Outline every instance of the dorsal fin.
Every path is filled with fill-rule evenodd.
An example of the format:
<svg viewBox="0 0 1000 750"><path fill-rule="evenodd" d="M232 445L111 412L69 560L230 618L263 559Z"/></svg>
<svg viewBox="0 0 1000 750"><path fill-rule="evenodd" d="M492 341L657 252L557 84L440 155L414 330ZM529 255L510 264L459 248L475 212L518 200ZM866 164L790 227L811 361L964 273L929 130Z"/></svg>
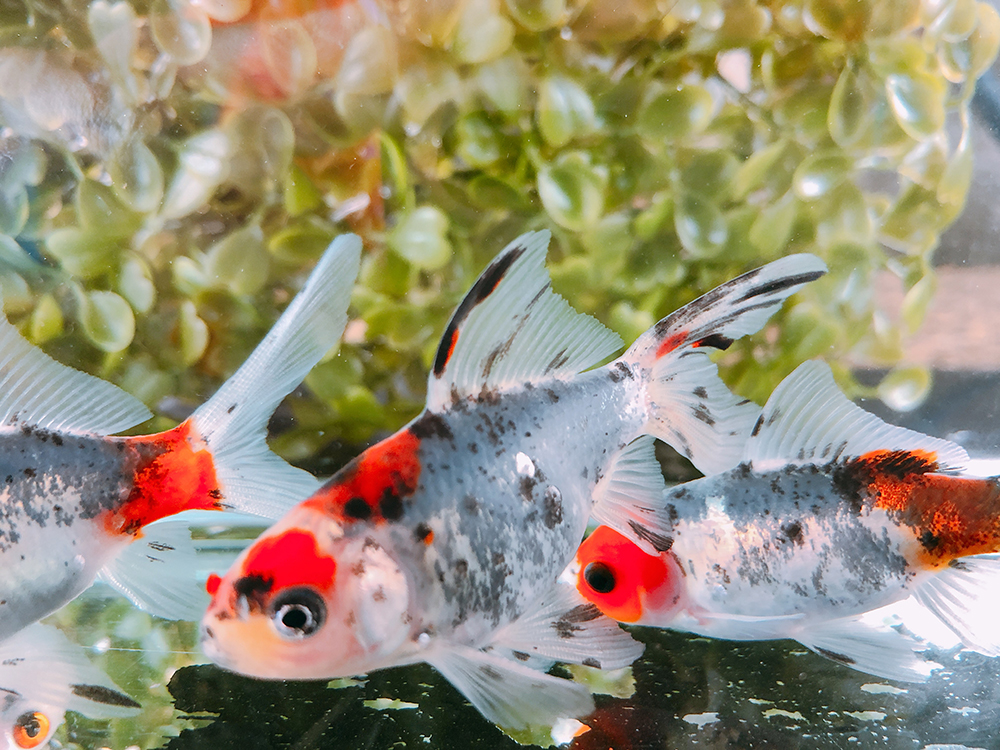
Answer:
<svg viewBox="0 0 1000 750"><path fill-rule="evenodd" d="M852 403L836 386L828 364L812 360L801 365L780 383L770 397L755 425L745 453L745 460L751 462L755 471L765 471L789 464L822 464L858 457L876 451L917 451L933 453L937 471L955 471L964 466L968 458L964 449L954 443L889 424Z"/></svg>
<svg viewBox="0 0 1000 750"><path fill-rule="evenodd" d="M442 337L429 378L428 409L440 412L454 397L463 398L475 396L485 390L502 390L506 386L575 374L598 363L619 349L622 343L619 337L589 316L574 311L566 301L551 290L551 281L543 264L551 233L543 231L525 234L510 243L479 277L455 311Z"/></svg>
<svg viewBox="0 0 1000 750"><path fill-rule="evenodd" d="M15 424L30 425L47 430L79 434L111 435L148 420L153 415L139 400L112 384L59 363L23 338L14 326L0 313L0 426Z"/></svg>

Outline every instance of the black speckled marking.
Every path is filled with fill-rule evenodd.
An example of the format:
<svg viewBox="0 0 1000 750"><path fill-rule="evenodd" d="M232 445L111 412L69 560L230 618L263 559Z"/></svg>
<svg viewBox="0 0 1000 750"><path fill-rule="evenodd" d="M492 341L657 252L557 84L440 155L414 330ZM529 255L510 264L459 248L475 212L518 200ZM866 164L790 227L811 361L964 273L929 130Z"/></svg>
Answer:
<svg viewBox="0 0 1000 750"><path fill-rule="evenodd" d="M819 647L815 647L816 652L827 658L839 663L850 666L856 663L852 657Z"/></svg>
<svg viewBox="0 0 1000 750"><path fill-rule="evenodd" d="M795 522L787 523L781 527L781 531L788 541L802 545L804 543L801 524L797 521Z"/></svg>
<svg viewBox="0 0 1000 750"><path fill-rule="evenodd" d="M70 686L74 695L81 697L96 703L107 705L130 708L141 708L141 705L128 696L112 689L98 685L76 684Z"/></svg>
<svg viewBox="0 0 1000 750"><path fill-rule="evenodd" d="M630 520L629 525L636 537L647 542L659 552L665 552L671 549L673 545L673 539L656 533L643 526L635 520ZM676 509L674 509L674 514L676 517Z"/></svg>
<svg viewBox="0 0 1000 750"><path fill-rule="evenodd" d="M456 309L443 335L436 354L433 369L435 377L442 376L458 336L458 329L473 310L478 305L490 296L502 280L511 267L526 251L525 247L519 246L513 248L496 259L485 269Z"/></svg>
<svg viewBox="0 0 1000 750"><path fill-rule="evenodd" d="M403 502L400 496L389 487L384 492L379 502L379 509L382 517L389 521L395 521L400 519L403 514Z"/></svg>
<svg viewBox="0 0 1000 750"><path fill-rule="evenodd" d="M454 443L454 438L453 433L446 420L439 414L426 411L412 423L409 428L410 432L418 438L422 440L430 438L437 438Z"/></svg>
<svg viewBox="0 0 1000 750"><path fill-rule="evenodd" d="M563 508L561 498L561 494L556 486L549 486L546 490L543 500L544 509L543 522L547 528L552 529L563 521Z"/></svg>

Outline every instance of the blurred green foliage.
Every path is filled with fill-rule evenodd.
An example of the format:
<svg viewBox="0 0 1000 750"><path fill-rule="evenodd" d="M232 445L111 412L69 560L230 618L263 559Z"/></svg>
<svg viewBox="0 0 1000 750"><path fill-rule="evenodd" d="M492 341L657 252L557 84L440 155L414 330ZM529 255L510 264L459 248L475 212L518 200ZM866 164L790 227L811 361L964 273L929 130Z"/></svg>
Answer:
<svg viewBox="0 0 1000 750"><path fill-rule="evenodd" d="M703 0L435 0L417 3L337 0L142 0L128 1L0 0L0 281L7 316L56 358L120 384L159 411L155 427L168 426L207 396L239 365L292 297L331 238L350 229L364 236L366 252L344 343L286 403L293 416L272 443L284 457L301 462L367 442L397 428L420 410L429 362L450 310L491 257L522 231L548 226L555 236L548 260L555 286L576 308L593 314L630 341L656 320L722 281L780 255L803 251L823 256L832 273L806 290L760 335L737 343L721 360L725 379L741 394L762 402L777 382L805 358L826 357L849 389L851 361L897 366L902 333L917 330L935 287L930 262L940 234L961 212L972 174L968 108L975 80L993 61L1000 43L1000 18L989 4L972 0ZM903 364L873 391L898 407L918 404L930 385L927 371ZM888 268L907 288L899 326L875 312L872 279Z"/></svg>

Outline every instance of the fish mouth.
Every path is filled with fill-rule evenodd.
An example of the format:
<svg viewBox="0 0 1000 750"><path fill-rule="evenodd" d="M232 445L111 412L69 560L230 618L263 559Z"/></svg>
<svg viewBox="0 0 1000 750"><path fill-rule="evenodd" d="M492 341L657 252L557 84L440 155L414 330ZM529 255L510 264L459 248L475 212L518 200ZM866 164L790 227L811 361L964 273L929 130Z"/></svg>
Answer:
<svg viewBox="0 0 1000 750"><path fill-rule="evenodd" d="M211 622L203 621L200 630L200 647L203 654L213 663L229 670L231 661L221 646L213 630Z"/></svg>

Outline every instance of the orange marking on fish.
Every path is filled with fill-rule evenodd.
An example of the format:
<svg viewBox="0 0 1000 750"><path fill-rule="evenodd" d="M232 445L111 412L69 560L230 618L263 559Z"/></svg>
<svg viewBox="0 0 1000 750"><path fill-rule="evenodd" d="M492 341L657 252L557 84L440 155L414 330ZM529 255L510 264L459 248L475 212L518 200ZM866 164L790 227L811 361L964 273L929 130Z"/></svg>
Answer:
<svg viewBox="0 0 1000 750"><path fill-rule="evenodd" d="M447 365L451 358L458 340L459 332L457 328L452 331L446 355L443 361L444 365Z"/></svg>
<svg viewBox="0 0 1000 750"><path fill-rule="evenodd" d="M688 335L688 331L683 331L673 334L665 339L659 346L654 357L658 359L663 356L674 350L684 343Z"/></svg>
<svg viewBox="0 0 1000 750"><path fill-rule="evenodd" d="M658 556L649 555L626 537L607 526L600 526L580 546L577 555L580 565L577 587L583 597L594 604L605 614L620 622L635 623L642 619L645 607L657 608L665 604L673 589L669 581L669 568L663 554ZM604 565L613 579L613 585L606 591L595 590L587 581L587 571L591 564Z"/></svg>
<svg viewBox="0 0 1000 750"><path fill-rule="evenodd" d="M134 474L133 486L128 498L116 509L104 513L104 525L108 533L137 536L143 527L159 519L190 509L219 510L222 497L211 451L195 430L192 422L188 420L171 430L153 435L122 438L128 448L134 450L138 459Z"/></svg>
<svg viewBox="0 0 1000 750"><path fill-rule="evenodd" d="M1000 551L1000 486L993 480L951 476L935 473L937 461L935 452L915 450L911 451L879 451L864 455L852 463L852 470L859 472L865 483L871 507L885 511L911 530L919 544L917 562L924 567L937 568L963 556Z"/></svg>
<svg viewBox="0 0 1000 750"><path fill-rule="evenodd" d="M321 551L315 537L308 531L301 529L293 529L272 537L264 537L253 546L243 564L243 576L258 578L269 583L272 590L282 590L289 587L305 585L312 586L327 592L334 584L337 565L335 560Z"/></svg>
<svg viewBox="0 0 1000 750"><path fill-rule="evenodd" d="M371 447L342 469L304 504L346 522L369 520L375 523L397 520L403 513L402 500L416 491L421 471L419 452L420 439L409 430L403 430Z"/></svg>

